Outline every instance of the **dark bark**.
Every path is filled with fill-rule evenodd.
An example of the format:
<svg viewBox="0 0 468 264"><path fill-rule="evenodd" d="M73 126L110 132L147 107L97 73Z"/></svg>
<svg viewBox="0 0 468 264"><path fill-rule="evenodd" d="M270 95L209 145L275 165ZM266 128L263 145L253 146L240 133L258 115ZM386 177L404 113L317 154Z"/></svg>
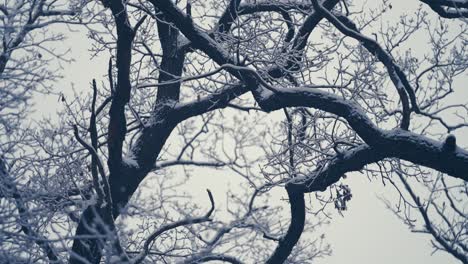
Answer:
<svg viewBox="0 0 468 264"><path fill-rule="evenodd" d="M5 52L0 55L0 76L2 75L6 67L8 61L9 55L10 57L10 52Z"/></svg>
<svg viewBox="0 0 468 264"><path fill-rule="evenodd" d="M88 262L91 263L96 264L100 262L102 251L106 240L105 237L109 234L106 231L106 227L102 225L112 220L104 218L106 214L104 209L94 206L89 206L83 211L77 228L75 232L76 233L70 256L69 264L80 264Z"/></svg>
<svg viewBox="0 0 468 264"><path fill-rule="evenodd" d="M435 12L440 16L446 18L450 19L461 18L468 18L468 1L458 0L419 0L426 4Z"/></svg>
<svg viewBox="0 0 468 264"><path fill-rule="evenodd" d="M157 15L158 19L157 24L160 41L163 52L162 57L159 74L158 83L163 85L158 86L157 101L160 102L170 100L179 101L180 87L181 83L176 81L181 77L185 58L186 50L185 48L179 48L178 38L180 34L178 29L172 26L167 22L164 15Z"/></svg>
<svg viewBox="0 0 468 264"><path fill-rule="evenodd" d="M291 219L289 227L286 235L281 238L275 250L270 258L265 262L268 264L280 264L285 262L288 257L299 240L304 229L305 221L305 206L304 193L293 185L287 184L286 189L288 194L289 202L291 209Z"/></svg>
<svg viewBox="0 0 468 264"><path fill-rule="evenodd" d="M233 23L239 15L239 7L241 0L230 0L229 4L225 11L221 16L218 23L218 32L221 33L227 33L230 29Z"/></svg>
<svg viewBox="0 0 468 264"><path fill-rule="evenodd" d="M320 13L338 29L343 34L357 40L386 67L388 73L399 95L402 106L402 115L401 128L407 130L410 124L410 115L413 108L417 112L419 112L414 91L402 70L394 61L391 55L380 46L376 41L361 34L351 20L344 16L335 16L315 0L312 2L316 10ZM412 109L410 108L409 98L411 99Z"/></svg>

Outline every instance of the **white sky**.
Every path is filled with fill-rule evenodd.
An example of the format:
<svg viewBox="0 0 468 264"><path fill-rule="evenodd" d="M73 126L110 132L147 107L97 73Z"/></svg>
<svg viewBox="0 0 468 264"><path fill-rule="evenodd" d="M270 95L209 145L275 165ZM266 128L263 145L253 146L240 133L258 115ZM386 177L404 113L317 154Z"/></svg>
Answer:
<svg viewBox="0 0 468 264"><path fill-rule="evenodd" d="M318 264L333 264L352 263L371 264L376 263L383 264L398 263L403 264L408 263L415 264L419 263L434 264L447 263L445 264L458 263L454 258L443 252L439 252L431 256L433 249L430 243L431 236L412 233L393 213L386 208L383 202L377 198L382 195L388 198L392 195L393 188L383 188L381 182L376 180L371 183L363 175L353 174L344 181L351 186L353 196L348 211L344 212L344 217L337 214L333 215L332 223L319 232L326 234L328 242L332 245L333 255L317 261ZM68 40L60 44L71 49L71 55L76 61L66 66L63 72L65 78L57 84L57 88L66 94L70 94L72 83L77 91L90 88L89 82L94 78L103 80L107 69L108 53L91 61L88 50L91 44L83 32L68 33ZM200 175L197 181L198 185L190 185L194 192L200 194L200 199L206 200L205 188L212 188L215 197L223 197L223 190L218 190L220 186L226 186L227 181L222 172L216 172L220 175L211 175L209 179ZM41 97L36 102L38 111L33 116L54 116L54 112L59 107L57 95ZM418 0L395 0L390 2L394 7L387 15L396 19L405 11L410 12L417 4ZM456 95L467 98L465 91ZM461 140L461 144L468 145L468 140ZM381 3L381 1L368 1L372 3Z"/></svg>

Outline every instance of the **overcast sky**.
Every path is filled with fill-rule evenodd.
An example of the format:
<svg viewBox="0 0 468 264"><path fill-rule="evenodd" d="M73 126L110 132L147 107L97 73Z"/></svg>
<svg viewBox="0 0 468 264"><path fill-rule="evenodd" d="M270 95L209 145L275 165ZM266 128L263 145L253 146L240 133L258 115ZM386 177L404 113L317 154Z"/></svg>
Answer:
<svg viewBox="0 0 468 264"><path fill-rule="evenodd" d="M322 264L362 263L360 264L412 263L441 264L459 263L452 257L442 252L431 255L433 249L430 243L431 236L412 233L384 204L378 197L383 197L391 198L394 194L392 188L383 188L382 183L376 180L370 183L364 175L352 174L344 181L351 186L353 197L349 205L349 210L344 213L344 217L337 214L333 215L332 224L319 231L325 233L328 242L332 245L333 255L315 263ZM90 60L90 55L87 51L91 44L83 31L67 34L68 40L60 44L71 49L71 55L76 61L66 66L62 74L66 77L58 83L58 89L69 95L72 83L76 90L89 89L89 83L93 78L102 79L105 73L108 54ZM229 180L217 171L221 175L209 179L202 176L197 180L198 184L192 187L195 194L200 194L205 199L205 188L211 188L214 192L215 197L223 197L223 188ZM393 7L385 19L397 18L405 12L412 12L417 5L418 0L395 0L390 2ZM37 110L36 117L53 115L54 111L58 107L57 96L48 96L37 101ZM468 93L458 90L456 95L468 99ZM419 47L425 43L417 40L410 40ZM459 136L459 142L466 146L468 142ZM370 3L381 3L381 0L370 1ZM464 79L466 85L466 75Z"/></svg>

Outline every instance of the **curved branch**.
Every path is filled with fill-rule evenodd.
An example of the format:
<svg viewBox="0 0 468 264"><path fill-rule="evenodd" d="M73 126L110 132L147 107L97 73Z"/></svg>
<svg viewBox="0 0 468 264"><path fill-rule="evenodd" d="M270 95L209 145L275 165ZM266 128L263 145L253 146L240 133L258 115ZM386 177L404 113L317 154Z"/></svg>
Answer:
<svg viewBox="0 0 468 264"><path fill-rule="evenodd" d="M294 247L297 243L304 229L305 221L305 206L304 193L300 190L297 189L295 185L287 184L286 188L288 195L291 208L291 219L289 227L287 232L285 236L281 238L274 252L266 262L268 264L280 264L285 262L288 257L291 253Z"/></svg>
<svg viewBox="0 0 468 264"><path fill-rule="evenodd" d="M88 150L92 157L95 162L104 183L104 193L102 190L100 185L99 184L99 179L93 179L93 181L99 185L95 186L95 187L99 197L99 199L102 203L105 199L111 207L112 203L110 192L110 189L105 173L102 161L100 159L95 148L83 140L79 135L78 129L76 125L73 125L74 135L77 140L82 146ZM98 176L93 174L93 177Z"/></svg>
<svg viewBox="0 0 468 264"><path fill-rule="evenodd" d="M215 208L214 200L211 191L207 189L207 190L211 205L210 209L204 216L196 218L189 218L179 221L165 225L161 227L150 235L146 240L143 247L143 252L138 256L134 259L133 263L141 263L150 251L150 246L157 237L163 233L175 228L182 226L201 223L211 221L210 217L213 212Z"/></svg>
<svg viewBox="0 0 468 264"><path fill-rule="evenodd" d="M130 68L132 57L131 53L133 41L135 34L134 28L131 28L125 4L121 1L103 1L104 5L110 7L115 21L117 32L116 66L117 70L117 82L109 113L108 138L108 151L109 155L108 162L110 174L110 181L120 169L122 164L122 148L126 133L126 126L125 105L129 102L131 89L130 72Z"/></svg>
<svg viewBox="0 0 468 264"><path fill-rule="evenodd" d="M353 22L346 17L342 16L338 17L333 14L316 1L318 0L313 0L312 2L317 11L321 13L343 34L361 42L364 47L371 53L375 55L386 68L393 83L400 97L403 109L403 116L401 128L408 129L410 121L410 117L411 111L409 101L410 99L413 108L417 113L419 111L414 91L402 70L400 68L393 60L390 54L385 51L376 41L361 34L357 29Z"/></svg>
<svg viewBox="0 0 468 264"><path fill-rule="evenodd" d="M361 145L348 151L343 151L340 155L334 158L327 163L327 166L318 168L307 177L307 179L300 183L298 182L292 182L292 184L301 185L304 192L324 191L331 185L339 181L344 174L348 172L361 170L366 165L382 160L385 157L375 149L365 144Z"/></svg>
<svg viewBox="0 0 468 264"><path fill-rule="evenodd" d="M388 158L399 158L413 163L431 168L463 180L468 182L468 174L466 170L468 166L468 152L455 146L453 150L448 150L444 147L446 143L440 143L434 140L409 132L401 130L388 131L381 140L382 144L371 147L365 144L344 152L329 161L327 167L319 168L313 172L305 179L300 179L290 182L305 192L323 191L329 186L337 182L344 174L348 172L361 170L366 165Z"/></svg>

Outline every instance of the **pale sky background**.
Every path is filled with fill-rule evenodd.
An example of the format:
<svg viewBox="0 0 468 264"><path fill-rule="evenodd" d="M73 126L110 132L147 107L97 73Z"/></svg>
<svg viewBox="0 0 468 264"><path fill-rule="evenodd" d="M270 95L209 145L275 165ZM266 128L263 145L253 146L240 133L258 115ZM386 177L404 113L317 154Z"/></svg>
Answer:
<svg viewBox="0 0 468 264"><path fill-rule="evenodd" d="M431 255L433 249L430 243L431 236L412 232L392 213L378 197L383 196L390 199L394 190L390 188L383 188L382 183L377 180L369 182L366 177L358 174L353 174L344 181L352 188L353 198L349 205L349 210L344 213L344 217L337 214L333 215L332 223L319 231L325 234L332 247L333 255L317 261L318 264L332 264L353 263L370 264L377 263L381 264L406 263L416 264L420 263L431 264L452 264L460 263L448 254L441 252ZM102 80L107 68L108 52L90 61L90 54L87 50L91 47L91 43L87 38L84 32L74 32L67 35L69 39L59 44L71 49L71 56L76 61L64 67L63 74L65 78L57 84L57 88L66 94L70 94L72 83L77 91L81 89L90 89L89 84L93 77ZM198 184L190 186L195 194L199 194L202 200L206 199L205 189L209 188L214 192L214 196L223 199L228 180L224 172L213 171L208 179L203 172L197 179ZM36 100L38 112L33 115L37 118L41 116L52 116L59 105L57 96L50 95ZM404 12L411 12L418 4L418 0L395 0L389 2L393 5L393 9L387 13L388 19L399 17ZM465 91L457 90L457 96L466 100L468 94L466 90L466 75L464 79ZM461 145L468 146L468 141L459 134L458 141ZM426 44L413 40L415 47L422 47ZM381 4L380 0L368 2L374 4Z"/></svg>

